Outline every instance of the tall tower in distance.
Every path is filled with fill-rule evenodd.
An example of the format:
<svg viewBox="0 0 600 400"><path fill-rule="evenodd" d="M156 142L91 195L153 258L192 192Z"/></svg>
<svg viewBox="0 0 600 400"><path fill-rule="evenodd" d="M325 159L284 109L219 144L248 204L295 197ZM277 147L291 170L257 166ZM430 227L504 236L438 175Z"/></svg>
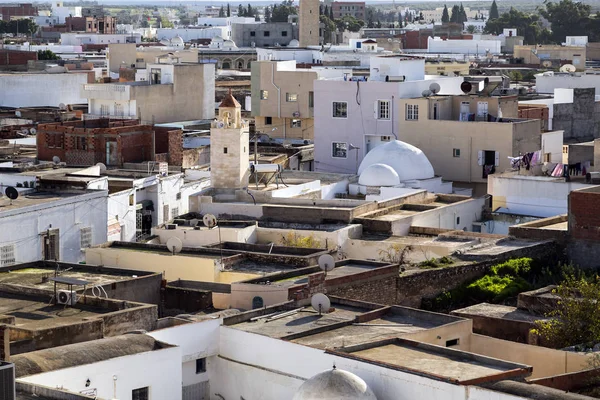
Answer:
<svg viewBox="0 0 600 400"><path fill-rule="evenodd" d="M249 137L248 124L241 117L241 106L232 95L230 90L219 106L219 112L211 126L210 145L211 163L210 161L211 187L219 189L240 189L248 186L249 176Z"/></svg>
<svg viewBox="0 0 600 400"><path fill-rule="evenodd" d="M315 46L320 44L319 42L320 35L319 29L320 25L319 12L320 0L300 0L299 15L299 43L300 47L311 46Z"/></svg>

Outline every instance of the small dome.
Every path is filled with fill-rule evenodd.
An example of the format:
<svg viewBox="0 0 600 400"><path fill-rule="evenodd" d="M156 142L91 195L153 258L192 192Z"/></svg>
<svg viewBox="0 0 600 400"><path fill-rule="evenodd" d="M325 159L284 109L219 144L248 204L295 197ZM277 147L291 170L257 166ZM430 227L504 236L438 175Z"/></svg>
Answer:
<svg viewBox="0 0 600 400"><path fill-rule="evenodd" d="M288 47L299 47L299 41L297 39L293 39L289 42Z"/></svg>
<svg viewBox="0 0 600 400"><path fill-rule="evenodd" d="M302 384L294 396L292 400L378 400L373 392L361 378L349 372L333 368L333 369L325 371L314 376Z"/></svg>
<svg viewBox="0 0 600 400"><path fill-rule="evenodd" d="M223 42L223 38L221 36L217 35L210 41L213 42L221 42L221 43Z"/></svg>
<svg viewBox="0 0 600 400"><path fill-rule="evenodd" d="M379 164L373 164L366 168L360 175L358 183L361 185L370 186L395 186L400 184L400 179L398 173L389 165L377 163Z"/></svg>
<svg viewBox="0 0 600 400"><path fill-rule="evenodd" d="M184 46L184 41L182 37L178 35L171 39L171 45L176 46Z"/></svg>
<svg viewBox="0 0 600 400"><path fill-rule="evenodd" d="M377 146L364 157L358 169L358 174L361 175L369 167L375 164L384 164L390 166L398 175L400 182L417 179L429 179L434 177L434 171L432 166L425 154L419 149L407 143L398 140L394 140L385 144Z"/></svg>
<svg viewBox="0 0 600 400"><path fill-rule="evenodd" d="M228 39L223 42L223 48L228 49L237 49L237 47L234 41Z"/></svg>

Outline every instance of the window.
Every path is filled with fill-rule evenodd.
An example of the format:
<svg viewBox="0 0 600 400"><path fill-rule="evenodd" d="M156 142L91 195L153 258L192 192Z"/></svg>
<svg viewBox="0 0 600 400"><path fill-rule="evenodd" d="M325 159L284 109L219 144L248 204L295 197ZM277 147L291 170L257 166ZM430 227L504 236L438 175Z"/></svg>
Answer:
<svg viewBox="0 0 600 400"><path fill-rule="evenodd" d="M87 150L87 138L85 137L76 137L76 149L79 150Z"/></svg>
<svg viewBox="0 0 600 400"><path fill-rule="evenodd" d="M309 108L314 108L314 93L313 91L309 91L308 98L308 103Z"/></svg>
<svg viewBox="0 0 600 400"><path fill-rule="evenodd" d="M270 31L264 31L263 33L264 37L269 37L270 35Z"/></svg>
<svg viewBox="0 0 600 400"><path fill-rule="evenodd" d="M390 119L390 101L386 100L378 100L377 103L377 119L382 119L386 120Z"/></svg>
<svg viewBox="0 0 600 400"><path fill-rule="evenodd" d="M455 346L459 344L459 340L457 337L456 339L448 340L446 342L446 347L448 347Z"/></svg>
<svg viewBox="0 0 600 400"><path fill-rule="evenodd" d="M272 117L265 117L265 125L272 125Z"/></svg>
<svg viewBox="0 0 600 400"><path fill-rule="evenodd" d="M551 153L545 153L543 157L543 161L546 162L551 162Z"/></svg>
<svg viewBox="0 0 600 400"><path fill-rule="evenodd" d="M160 68L152 68L151 71L151 83L154 84L161 84L161 72L162 72Z"/></svg>
<svg viewBox="0 0 600 400"><path fill-rule="evenodd" d="M181 192L178 192L176 195L176 200L181 200Z"/></svg>
<svg viewBox="0 0 600 400"><path fill-rule="evenodd" d="M488 102L478 102L477 105L477 116L481 118L487 118L488 112Z"/></svg>
<svg viewBox="0 0 600 400"><path fill-rule="evenodd" d="M418 105L414 105L408 104L406 106L406 114L405 119L408 120L418 120Z"/></svg>
<svg viewBox="0 0 600 400"><path fill-rule="evenodd" d="M122 104L115 103L114 106L114 115L117 116L123 116L124 114L124 109Z"/></svg>
<svg viewBox="0 0 600 400"><path fill-rule="evenodd" d="M165 222L169 221L169 205L164 205L163 208L163 221Z"/></svg>
<svg viewBox="0 0 600 400"><path fill-rule="evenodd" d="M199 358L201 359L196 359L196 374L198 374L206 372L206 358Z"/></svg>
<svg viewBox="0 0 600 400"><path fill-rule="evenodd" d="M454 148L453 151L453 157L455 158L459 158L460 156L460 149Z"/></svg>
<svg viewBox="0 0 600 400"><path fill-rule="evenodd" d="M4 245L0 247L0 267L3 267L12 265L16 264L15 253L15 248L14 244L10 244L8 245Z"/></svg>
<svg viewBox="0 0 600 400"><path fill-rule="evenodd" d="M333 117L336 118L347 118L347 102L333 102Z"/></svg>
<svg viewBox="0 0 600 400"><path fill-rule="evenodd" d="M297 102L298 95L295 93L286 93L286 101L289 102Z"/></svg>
<svg viewBox="0 0 600 400"><path fill-rule="evenodd" d="M333 142L332 145L332 157L335 158L347 158L347 152L348 146L347 148L347 143L341 142Z"/></svg>
<svg viewBox="0 0 600 400"><path fill-rule="evenodd" d="M149 387L143 387L145 388L140 388L132 390L132 400L149 400Z"/></svg>
<svg viewBox="0 0 600 400"><path fill-rule="evenodd" d="M172 210L172 214L173 218L175 218L179 216L179 211L178 207L173 207Z"/></svg>
<svg viewBox="0 0 600 400"><path fill-rule="evenodd" d="M103 116L108 115L110 111L109 110L109 105L101 105L100 110L100 115Z"/></svg>
<svg viewBox="0 0 600 400"><path fill-rule="evenodd" d="M91 247L92 243L92 231L91 227L84 227L86 228L81 228L80 233L80 248L83 249Z"/></svg>
<svg viewBox="0 0 600 400"><path fill-rule="evenodd" d="M251 31L250 34L251 37L255 37L256 36L256 32L255 31Z"/></svg>
<svg viewBox="0 0 600 400"><path fill-rule="evenodd" d="M301 128L301 122L303 122L299 119L292 119L291 122L291 128Z"/></svg>
<svg viewBox="0 0 600 400"><path fill-rule="evenodd" d="M229 153L228 152L228 148L226 147L224 147L223 152L225 154Z"/></svg>
<svg viewBox="0 0 600 400"><path fill-rule="evenodd" d="M133 206L135 205L134 194L130 194L129 197L129 206Z"/></svg>
<svg viewBox="0 0 600 400"><path fill-rule="evenodd" d="M42 239L44 260L59 260L59 239L60 235L58 229L52 229L43 234Z"/></svg>
<svg viewBox="0 0 600 400"><path fill-rule="evenodd" d="M264 90L261 90L260 92L260 96L261 100L267 100L268 98L268 91Z"/></svg>

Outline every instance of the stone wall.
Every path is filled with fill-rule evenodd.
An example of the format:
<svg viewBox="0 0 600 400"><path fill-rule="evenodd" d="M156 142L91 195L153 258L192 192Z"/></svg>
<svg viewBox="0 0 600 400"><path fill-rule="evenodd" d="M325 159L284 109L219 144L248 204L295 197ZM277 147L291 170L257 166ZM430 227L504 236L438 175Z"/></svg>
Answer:
<svg viewBox="0 0 600 400"><path fill-rule="evenodd" d="M576 89L573 94L573 103L554 104L553 119L553 130L564 130L564 139L569 139L590 140L594 138L600 137L600 113L599 115L600 103L595 102L595 88Z"/></svg>

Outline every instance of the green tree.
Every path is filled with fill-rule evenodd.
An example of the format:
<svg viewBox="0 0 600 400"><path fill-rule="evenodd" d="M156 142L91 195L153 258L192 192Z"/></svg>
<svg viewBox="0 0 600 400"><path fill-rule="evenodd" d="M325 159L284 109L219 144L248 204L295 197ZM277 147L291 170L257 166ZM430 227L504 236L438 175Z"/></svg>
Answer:
<svg viewBox="0 0 600 400"><path fill-rule="evenodd" d="M243 4L239 4L238 9L238 17L242 17L246 16L245 14L245 10L243 6L241 5Z"/></svg>
<svg viewBox="0 0 600 400"><path fill-rule="evenodd" d="M251 4L248 4L246 15L248 17L254 17L254 12L255 12L253 8L252 9Z"/></svg>
<svg viewBox="0 0 600 400"><path fill-rule="evenodd" d="M321 15L320 18L320 23L323 24L323 32L324 42L327 43L332 42L333 44L332 38L332 34L335 33L336 29L336 24L330 19L325 15Z"/></svg>
<svg viewBox="0 0 600 400"><path fill-rule="evenodd" d="M467 32L471 34L475 33L476 29L474 25L470 25L468 26L467 27Z"/></svg>
<svg viewBox="0 0 600 400"><path fill-rule="evenodd" d="M38 60L57 60L61 59L59 56L50 50L38 50L37 54L38 58Z"/></svg>
<svg viewBox="0 0 600 400"><path fill-rule="evenodd" d="M222 18L225 17L225 11L223 6L221 6L219 12L218 17Z"/></svg>
<svg viewBox="0 0 600 400"><path fill-rule="evenodd" d="M524 37L524 44L541 44L546 43L546 40L541 29L538 16L534 14L526 14L511 7L511 8L507 13L503 13L499 18L492 20L488 20L484 32L497 35L502 33L504 28L516 28L520 34Z"/></svg>
<svg viewBox="0 0 600 400"><path fill-rule="evenodd" d="M333 7L330 7L329 10L329 18L332 20L334 20Z"/></svg>
<svg viewBox="0 0 600 400"><path fill-rule="evenodd" d="M460 9L458 5L454 5L452 8L450 18L450 22L453 23L460 23Z"/></svg>
<svg viewBox="0 0 600 400"><path fill-rule="evenodd" d="M499 19L499 13L498 8L496 2L496 0L493 0L492 4L490 8L489 15L489 20Z"/></svg>
<svg viewBox="0 0 600 400"><path fill-rule="evenodd" d="M460 9L459 18L459 22L462 23L466 22L468 19L467 15L462 3L461 2Z"/></svg>
<svg viewBox="0 0 600 400"><path fill-rule="evenodd" d="M562 43L566 36L587 36L590 23L591 6L580 2L575 2L571 0L561 0L558 4L551 1L545 1L545 8L540 9L540 14L551 23L552 39L555 43Z"/></svg>
<svg viewBox="0 0 600 400"><path fill-rule="evenodd" d="M545 321L537 321L536 333L543 337L554 347L560 348L572 345L593 345L600 342L600 283L597 277L593 279L577 278L569 275L553 292L559 298L556 306L546 315L552 319Z"/></svg>
<svg viewBox="0 0 600 400"><path fill-rule="evenodd" d="M231 17L231 12L230 5L231 4L227 3L226 15L227 17Z"/></svg>
<svg viewBox="0 0 600 400"><path fill-rule="evenodd" d="M444 5L444 7L441 20L443 24L444 23L448 23L450 20L448 9L446 5Z"/></svg>
<svg viewBox="0 0 600 400"><path fill-rule="evenodd" d="M265 22L271 22L271 12L270 7L267 6L265 9L264 14L264 18Z"/></svg>
<svg viewBox="0 0 600 400"><path fill-rule="evenodd" d="M291 1L286 1L282 2L279 6L274 5L271 17L271 22L288 22L288 15L297 15L297 10L293 5L293 1L289 0Z"/></svg>
<svg viewBox="0 0 600 400"><path fill-rule="evenodd" d="M358 32L364 25L364 21L356 19L355 17L349 15L345 15L345 16L341 18L334 21L339 31L343 32L345 30L352 32Z"/></svg>

